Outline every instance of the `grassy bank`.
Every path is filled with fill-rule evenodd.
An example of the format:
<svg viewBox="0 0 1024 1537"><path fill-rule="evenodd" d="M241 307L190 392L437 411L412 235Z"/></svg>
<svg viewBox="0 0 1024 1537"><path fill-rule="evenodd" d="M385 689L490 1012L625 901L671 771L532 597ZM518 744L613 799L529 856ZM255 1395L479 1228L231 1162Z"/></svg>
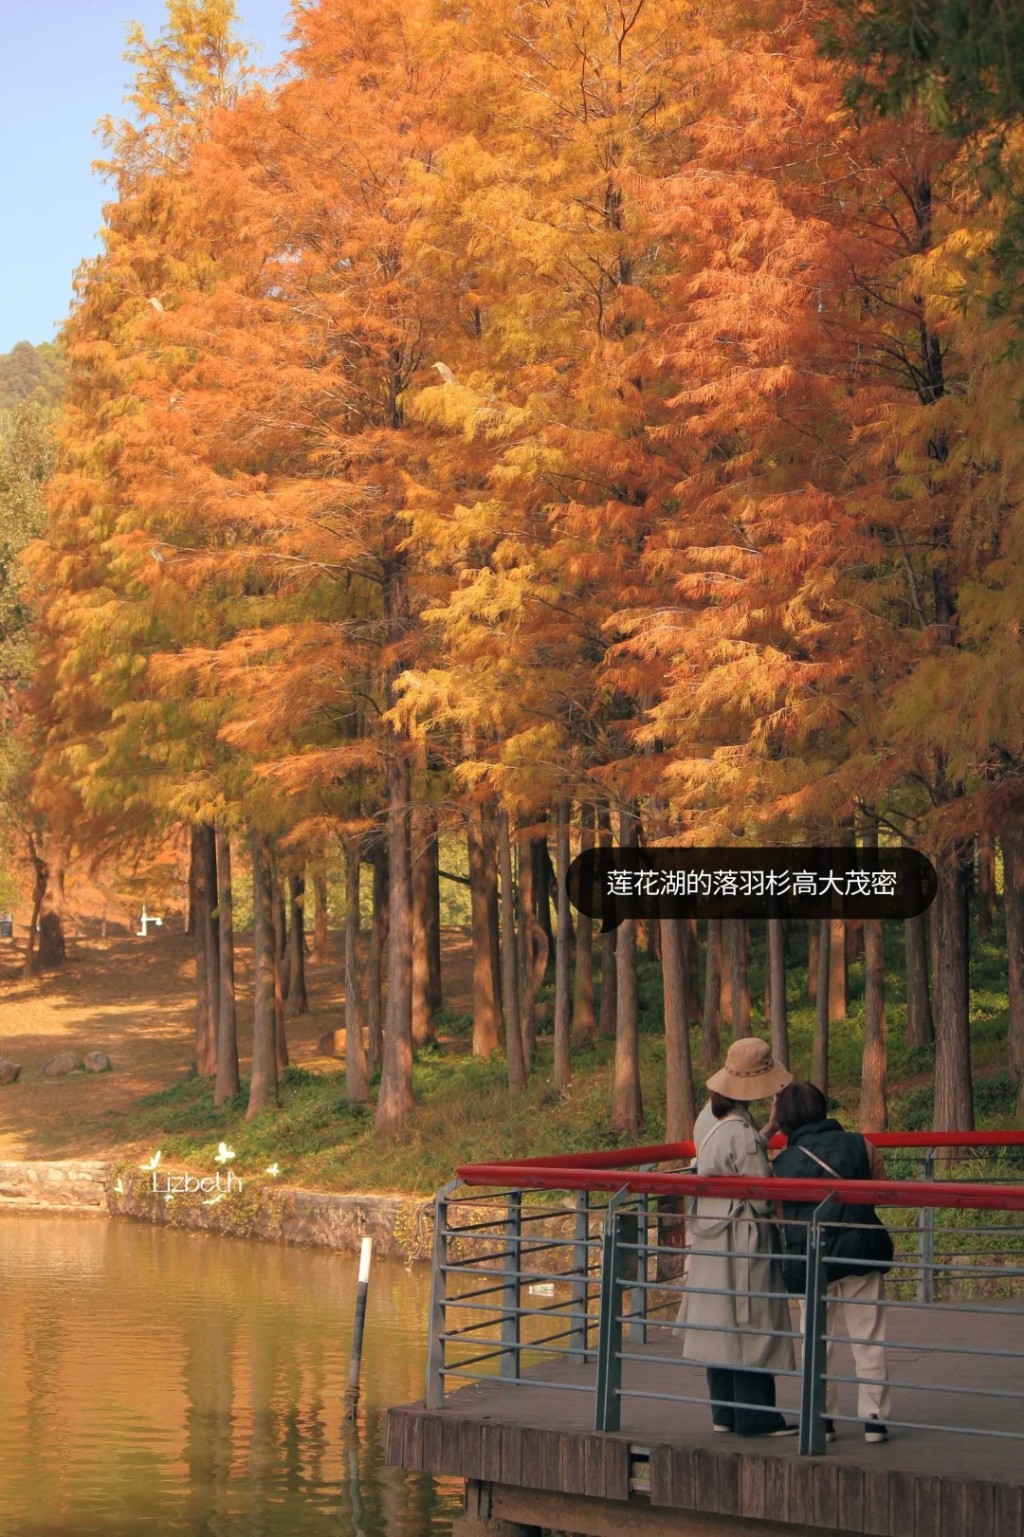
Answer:
<svg viewBox="0 0 1024 1537"><path fill-rule="evenodd" d="M281 1087L281 1108L252 1124L245 1123L246 1085L236 1099L214 1110L210 1083L193 1077L142 1099L124 1117L124 1132L162 1149L165 1160L207 1167L218 1141L226 1140L237 1153L237 1167L258 1169L275 1162L290 1183L335 1190L396 1190L427 1193L447 1180L458 1163L617 1145L608 1125L613 1044L599 1040L575 1054L573 1083L565 1093L556 1092L550 1079L550 1038L541 1035L538 1061L527 1093L515 1102L506 1093L504 1059L475 1060L467 1053L469 1016L444 1012L438 1020L442 1043L419 1054L414 1077L417 1106L406 1142L383 1143L374 1135L372 1110L347 1106L343 1070L289 1068ZM1001 936L996 932L989 944L973 943L972 1041L978 1125L1013 1125L1014 1096L1005 1068L1006 996ZM931 1124L932 1049L909 1049L902 995L902 945L900 933L887 934L890 1120L893 1129L918 1130ZM642 1038L641 1049L646 1140L656 1142L664 1136L664 1067L659 966L646 958L641 959ZM846 1124L856 1125L863 1026L863 966L851 965L849 1018L833 1027L831 1055L833 1105ZM792 1064L797 1074L809 1072L813 1022L801 957L796 952L788 983ZM762 957L755 945L751 975L756 1030L762 986ZM694 1059L699 1059L699 1030L693 1029Z"/></svg>

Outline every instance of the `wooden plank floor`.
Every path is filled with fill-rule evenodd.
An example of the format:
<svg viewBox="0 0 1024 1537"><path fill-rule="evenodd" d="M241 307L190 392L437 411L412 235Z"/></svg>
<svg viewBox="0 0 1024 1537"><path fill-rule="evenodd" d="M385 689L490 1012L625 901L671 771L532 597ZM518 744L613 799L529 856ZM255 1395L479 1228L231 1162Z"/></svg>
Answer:
<svg viewBox="0 0 1024 1537"><path fill-rule="evenodd" d="M1024 1302L1002 1301L971 1315L924 1308L889 1312L889 1380L919 1387L893 1387L892 1437L887 1445L865 1445L859 1423L838 1424L839 1440L820 1458L800 1458L794 1440L751 1441L712 1433L703 1371L678 1362L682 1346L670 1330L651 1330L652 1343L627 1347L639 1357L624 1364L622 1426L617 1436L594 1436L594 1365L526 1364L520 1385L493 1380L449 1391L444 1410L433 1413L416 1404L393 1412L389 1422L389 1461L436 1472L619 1499L629 1497L629 1444L651 1448L651 1502L658 1505L779 1520L827 1529L906 1537L1024 1537L1024 1441L952 1433L956 1424L982 1431L1024 1431L1024 1403L985 1396L985 1392L1024 1392L1024 1360L997 1352L1024 1352ZM778 1378L780 1406L795 1412L799 1399L799 1379ZM954 1343L994 1355L930 1354L924 1346ZM840 1415L857 1413L853 1383L840 1385ZM836 1372L853 1377L851 1352L837 1346ZM695 1403L672 1403L636 1395L671 1393L693 1398ZM938 1429L898 1428L899 1420L922 1421Z"/></svg>

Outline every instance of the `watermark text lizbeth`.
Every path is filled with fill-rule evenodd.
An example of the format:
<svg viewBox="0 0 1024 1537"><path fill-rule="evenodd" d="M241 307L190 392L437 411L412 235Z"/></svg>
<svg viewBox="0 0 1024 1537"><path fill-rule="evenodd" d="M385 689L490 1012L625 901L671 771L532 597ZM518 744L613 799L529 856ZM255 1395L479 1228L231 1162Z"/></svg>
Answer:
<svg viewBox="0 0 1024 1537"><path fill-rule="evenodd" d="M215 1175L201 1176L189 1173L176 1174L154 1171L151 1176L153 1193L166 1197L181 1194L223 1195L242 1193L243 1180L230 1170L225 1173L219 1170Z"/></svg>

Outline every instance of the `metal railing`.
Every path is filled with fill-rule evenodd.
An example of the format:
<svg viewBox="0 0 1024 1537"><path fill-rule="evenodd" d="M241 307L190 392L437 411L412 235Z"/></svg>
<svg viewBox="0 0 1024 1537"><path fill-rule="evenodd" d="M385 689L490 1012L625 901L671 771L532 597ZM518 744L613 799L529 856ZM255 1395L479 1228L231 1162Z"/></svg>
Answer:
<svg viewBox="0 0 1024 1537"><path fill-rule="evenodd" d="M680 1302L702 1291L686 1279L685 1267L708 1254L686 1229L708 1200L742 1200L764 1258L777 1242L777 1203L799 1203L806 1215L795 1219L806 1235L800 1295L786 1291L777 1255L767 1285L731 1295L792 1304L788 1328L763 1326L712 1325L718 1334L778 1335L791 1341L799 1358L771 1374L799 1384L799 1452L815 1456L826 1450L826 1419L842 1424L867 1417L840 1413L833 1399L840 1386L856 1385L859 1396L888 1386L901 1407L901 1417L886 1416L889 1428L1024 1439L1019 1363L1024 1360L1024 1186L1004 1157L1001 1182L961 1177L978 1147L1020 1154L1022 1133L932 1134L873 1136L875 1144L920 1160L919 1178L872 1181L713 1178L651 1168L652 1163L692 1157L692 1143L464 1168L436 1197L427 1399L430 1408L443 1405L446 1384L498 1381L591 1395L597 1431L620 1430L625 1403L646 1400L707 1405L709 1397L678 1369L709 1364L683 1353L707 1325L678 1321ZM838 1202L882 1208L897 1250L879 1297L837 1296L831 1274L841 1262L830 1252L830 1237L852 1224L836 1220ZM839 1302L856 1329L857 1308L874 1308L875 1333L889 1333L888 1349L912 1348L912 1361L888 1381L836 1370L835 1348L850 1341L835 1328ZM981 1363L984 1379L929 1381L923 1362L956 1359ZM902 1412L913 1394L943 1394L943 1412L920 1418ZM944 1329L913 1333L911 1319L922 1311ZM713 1248L718 1257L743 1262L751 1251L747 1248ZM935 1160L936 1148L956 1156L956 1166ZM716 1410L744 1407L716 1396ZM1008 1365L1007 1385L999 1385L998 1372Z"/></svg>

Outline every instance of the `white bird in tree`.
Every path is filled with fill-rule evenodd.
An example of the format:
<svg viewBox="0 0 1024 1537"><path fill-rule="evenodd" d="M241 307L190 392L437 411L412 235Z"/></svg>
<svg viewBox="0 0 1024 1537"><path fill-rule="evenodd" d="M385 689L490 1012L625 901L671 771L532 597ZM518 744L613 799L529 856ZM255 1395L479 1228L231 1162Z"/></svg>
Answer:
<svg viewBox="0 0 1024 1537"><path fill-rule="evenodd" d="M220 1164L225 1164L236 1157L236 1153L222 1140L219 1144L217 1153L214 1156L214 1161Z"/></svg>
<svg viewBox="0 0 1024 1537"><path fill-rule="evenodd" d="M125 1193L125 1188L121 1177L119 1175L115 1182L114 1189L115 1193L120 1195Z"/></svg>
<svg viewBox="0 0 1024 1537"><path fill-rule="evenodd" d="M267 1166L264 1172L269 1175L276 1178L280 1172L279 1165L275 1162L268 1166Z"/></svg>
<svg viewBox="0 0 1024 1537"><path fill-rule="evenodd" d="M450 369L445 363L439 361L434 363L433 367L439 372L443 381L447 384L455 385L456 381Z"/></svg>
<svg viewBox="0 0 1024 1537"><path fill-rule="evenodd" d="M139 1168L145 1172L150 1172L155 1171L160 1163L162 1154L158 1149L148 1162L140 1164Z"/></svg>
<svg viewBox="0 0 1024 1537"><path fill-rule="evenodd" d="M147 302L158 312L163 313L164 307L158 296L155 295L147 296Z"/></svg>
<svg viewBox="0 0 1024 1537"><path fill-rule="evenodd" d="M205 1206L211 1206L217 1204L224 1199L224 1193L222 1192L211 1198L207 1199L201 1203Z"/></svg>

